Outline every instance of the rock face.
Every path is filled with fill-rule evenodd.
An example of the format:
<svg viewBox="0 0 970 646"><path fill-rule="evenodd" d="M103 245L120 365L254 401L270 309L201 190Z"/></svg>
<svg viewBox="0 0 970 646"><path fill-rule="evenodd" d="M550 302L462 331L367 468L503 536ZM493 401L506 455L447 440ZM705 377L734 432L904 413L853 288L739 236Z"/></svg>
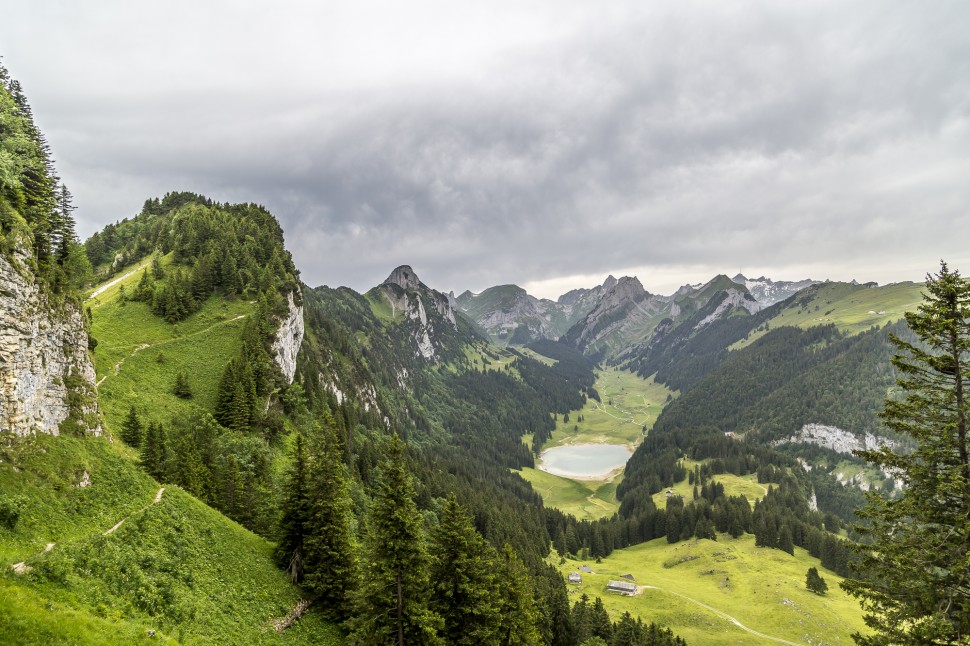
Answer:
<svg viewBox="0 0 970 646"><path fill-rule="evenodd" d="M377 288L379 292L392 308L392 316L402 312L409 324L411 338L414 345L416 355L433 362L440 361L440 343L442 335L446 333L445 327L457 332L458 325L453 304L455 298L432 289L421 282L409 265L402 265L391 272L387 279Z"/></svg>
<svg viewBox="0 0 970 646"><path fill-rule="evenodd" d="M41 291L28 267L28 257L18 249L10 258L0 257L0 430L22 436L39 432L55 435L68 428L72 433L101 434L101 426L96 397L95 372L88 351L88 337L80 308L69 301L52 306L46 294Z"/></svg>
<svg viewBox="0 0 970 646"><path fill-rule="evenodd" d="M413 290L421 287L425 287L418 278L416 274L409 265L402 265L393 270L383 284L396 284L404 290Z"/></svg>
<svg viewBox="0 0 970 646"><path fill-rule="evenodd" d="M288 383L292 383L296 372L296 360L305 332L303 306L295 304L294 293L290 292L287 296L288 302L288 315L281 323L272 346L274 353L274 358L281 369Z"/></svg>
<svg viewBox="0 0 970 646"><path fill-rule="evenodd" d="M745 310L750 314L754 314L760 310L762 306L749 293L734 289L730 289L724 292L724 297L716 307L714 311L697 323L695 329L699 329L713 322L722 318L736 308L741 308Z"/></svg>
<svg viewBox="0 0 970 646"><path fill-rule="evenodd" d="M651 328L649 322L665 304L661 298L653 296L646 291L636 277L623 277L617 280L611 276L603 286L603 294L593 309L563 336L563 340L585 352L600 344L614 345L618 348L629 344L631 335L638 337L648 333Z"/></svg>
<svg viewBox="0 0 970 646"><path fill-rule="evenodd" d="M517 285L503 285L489 288L478 294L466 291L457 298L458 308L475 321L496 342L506 344L526 344L539 339L557 339L579 320L586 316L598 303L602 295L614 287L618 281L610 275L604 284L590 289L575 289L561 296L557 301L536 298Z"/></svg>
<svg viewBox="0 0 970 646"><path fill-rule="evenodd" d="M755 279L750 279L739 273L730 280L736 283L745 286L753 297L763 307L767 307L781 301L806 288L819 283L819 281L808 279L797 281L774 281L763 276Z"/></svg>
<svg viewBox="0 0 970 646"><path fill-rule="evenodd" d="M891 448L895 446L893 440L867 433L861 438L850 432L837 427L814 423L804 424L797 434L772 442L775 446L788 443L803 443L812 444L841 453L849 454L858 450L869 450L876 449L884 445Z"/></svg>

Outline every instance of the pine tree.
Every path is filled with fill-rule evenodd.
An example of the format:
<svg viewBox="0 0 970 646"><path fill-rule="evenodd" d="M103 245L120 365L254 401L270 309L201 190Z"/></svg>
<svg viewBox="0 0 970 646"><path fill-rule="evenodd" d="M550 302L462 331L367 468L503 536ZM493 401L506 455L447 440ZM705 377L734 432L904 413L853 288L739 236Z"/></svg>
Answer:
<svg viewBox="0 0 970 646"><path fill-rule="evenodd" d="M428 559L421 517L415 504L413 484L405 463L404 443L395 434L390 443L381 479L365 521L361 585L355 596L355 614L348 622L351 643L367 646L398 645L436 645L445 643L436 634L444 622L428 606L429 578Z"/></svg>
<svg viewBox="0 0 970 646"><path fill-rule="evenodd" d="M276 552L278 562L286 569L294 583L302 582L305 570L305 547L306 535L309 529L309 477L308 454L305 441L301 433L296 439L293 458L279 523L279 540Z"/></svg>
<svg viewBox="0 0 970 646"><path fill-rule="evenodd" d="M792 555L794 554L794 545L791 530L788 524L786 523L782 525L779 534L777 548Z"/></svg>
<svg viewBox="0 0 970 646"><path fill-rule="evenodd" d="M128 415L122 424L121 433L121 439L128 445L136 448L141 445L143 437L143 426L136 409L135 406L130 406Z"/></svg>
<svg viewBox="0 0 970 646"><path fill-rule="evenodd" d="M970 372L970 282L942 262L940 272L927 278L924 300L916 312L907 312L906 321L919 340L917 345L892 336L900 351L893 360L905 398L887 400L882 417L887 427L916 441L916 449L903 455L887 447L858 453L881 468L889 470L906 483L903 493L898 499L884 499L878 491L867 493L867 505L858 514L870 526L858 528L872 543L861 547L860 579L845 581L842 587L861 600L873 635L854 637L859 644L952 644L970 636L970 507L970 470L967 389Z"/></svg>
<svg viewBox="0 0 970 646"><path fill-rule="evenodd" d="M593 636L599 637L606 642L611 641L613 636L613 627L601 597L597 597L593 605L591 612L591 620Z"/></svg>
<svg viewBox="0 0 970 646"><path fill-rule="evenodd" d="M818 571L815 567L810 567L807 572L806 581L806 588L813 593L820 595L825 595L828 588L827 584L824 579L820 575Z"/></svg>
<svg viewBox="0 0 970 646"><path fill-rule="evenodd" d="M166 445L164 429L160 423L149 422L141 449L140 462L145 471L157 480L161 481L165 480Z"/></svg>
<svg viewBox="0 0 970 646"><path fill-rule="evenodd" d="M432 594L431 607L443 617L444 625L441 635L448 644L473 646L499 643L498 629L500 624L498 590L494 574L496 556L494 550L474 528L471 518L452 494L446 502L440 516L439 523L432 535L431 548L432 564L431 568Z"/></svg>
<svg viewBox="0 0 970 646"><path fill-rule="evenodd" d="M350 595L354 589L357 567L351 527L352 516L346 470L341 460L342 451L331 424L327 424L319 433L309 460L306 519L304 545L306 574L305 584L317 597L323 608L330 608L333 618L343 618L348 614Z"/></svg>
<svg viewBox="0 0 970 646"><path fill-rule="evenodd" d="M176 380L173 391L176 396L184 399L188 399L192 397L192 393L188 378L187 372L183 370L177 373Z"/></svg>
<svg viewBox="0 0 970 646"><path fill-rule="evenodd" d="M506 544L499 558L499 588L502 605L500 635L500 643L504 645L529 646L541 644L541 637L536 627L539 619L539 613L530 583L530 578L527 571L510 546Z"/></svg>

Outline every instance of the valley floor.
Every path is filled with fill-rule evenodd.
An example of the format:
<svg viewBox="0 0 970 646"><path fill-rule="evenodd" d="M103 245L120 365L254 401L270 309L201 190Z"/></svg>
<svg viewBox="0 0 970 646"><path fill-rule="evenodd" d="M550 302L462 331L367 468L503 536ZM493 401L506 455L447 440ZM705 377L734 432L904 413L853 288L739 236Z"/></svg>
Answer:
<svg viewBox="0 0 970 646"><path fill-rule="evenodd" d="M614 618L626 611L645 620L665 624L692 645L743 644L787 644L824 645L853 644L851 633L866 630L859 605L839 588L840 577L825 569L804 550L796 547L794 557L779 550L754 547L754 536L748 535L735 539L720 533L717 541L695 540L671 544L662 539L616 551L599 563L567 559L558 566L564 577L587 564L594 574L582 573L582 584L569 586L573 603L582 594L601 597ZM621 580L623 574L633 574L638 586L637 595L628 597L605 591L609 580ZM805 589L806 572L814 565L829 584L826 596L819 596Z"/></svg>

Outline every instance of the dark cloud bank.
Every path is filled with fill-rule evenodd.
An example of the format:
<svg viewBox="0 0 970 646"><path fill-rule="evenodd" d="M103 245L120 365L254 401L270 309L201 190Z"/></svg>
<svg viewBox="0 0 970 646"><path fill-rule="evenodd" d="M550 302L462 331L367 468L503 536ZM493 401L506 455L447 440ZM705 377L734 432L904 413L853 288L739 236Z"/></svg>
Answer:
<svg viewBox="0 0 970 646"><path fill-rule="evenodd" d="M223 15L212 8L190 20L178 10L143 16L119 3L118 15L44 3L25 9L17 34L0 26L0 53L12 74L22 80L80 207L78 225L84 235L138 210L144 198L177 189L196 190L220 200L262 202L280 218L305 281L365 289L383 279L393 266L408 262L431 286L459 290L515 281L551 295L610 273L635 272L653 292L722 272L770 273L777 278L917 280L943 257L970 273L970 11L961 3L771 3L681 3L649 10L634 2L594 12L557 2L524 13L509 6L467 17L452 5L419 4L414 15L375 5L337 16L295 5L264 23L255 10ZM364 14L378 8L390 13L373 25ZM46 22L48 42L27 36Z"/></svg>

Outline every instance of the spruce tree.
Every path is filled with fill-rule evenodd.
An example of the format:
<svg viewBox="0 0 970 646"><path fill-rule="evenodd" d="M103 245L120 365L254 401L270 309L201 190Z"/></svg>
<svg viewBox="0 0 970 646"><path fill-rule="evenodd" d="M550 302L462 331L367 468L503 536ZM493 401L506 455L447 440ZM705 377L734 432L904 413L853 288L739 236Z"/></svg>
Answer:
<svg viewBox="0 0 970 646"><path fill-rule="evenodd" d="M184 399L188 399L192 397L192 391L189 382L187 372L183 370L178 372L173 390L174 394L179 397Z"/></svg>
<svg viewBox="0 0 970 646"><path fill-rule="evenodd" d="M500 635L501 644L521 646L537 646L542 642L537 627L539 612L531 588L529 574L510 546L506 544L499 558L499 589L502 605Z"/></svg>
<svg viewBox="0 0 970 646"><path fill-rule="evenodd" d="M794 545L791 530L788 524L786 523L782 525L779 534L777 548L792 555L794 554Z"/></svg>
<svg viewBox="0 0 970 646"><path fill-rule="evenodd" d="M165 466L166 456L165 433L164 429L160 423L149 422L141 449L140 458L141 465L151 476L160 481L165 480Z"/></svg>
<svg viewBox="0 0 970 646"><path fill-rule="evenodd" d="M500 643L498 630L500 623L498 589L494 574L496 552L474 528L471 518L452 494L446 502L432 536L431 547L432 564L431 568L432 594L431 607L443 617L444 625L441 635L448 644L473 646Z"/></svg>
<svg viewBox="0 0 970 646"><path fill-rule="evenodd" d="M862 557L858 569L863 577L843 582L844 589L861 600L872 635L854 635L858 644L953 644L970 636L970 469L967 391L970 368L970 282L942 262L939 274L927 278L924 300L916 312L907 312L906 321L918 340L918 344L891 337L900 352L892 359L905 397L887 400L882 417L888 428L915 441L915 449L904 454L885 446L858 454L906 483L901 497L887 500L877 491L867 493L867 504L858 514L868 525L857 529L872 542L857 548Z"/></svg>
<svg viewBox="0 0 970 646"><path fill-rule="evenodd" d="M309 476L308 453L303 435L299 434L296 439L292 464L286 488L286 495L282 505L279 527L279 539L276 552L278 562L286 569L294 583L302 582L305 569L305 546L306 535L309 529Z"/></svg>
<svg viewBox="0 0 970 646"><path fill-rule="evenodd" d="M129 412L122 424L121 431L121 439L130 446L137 448L141 445L143 437L143 426L137 412L136 408L133 404L129 409Z"/></svg>
<svg viewBox="0 0 970 646"><path fill-rule="evenodd" d="M810 567L807 572L806 579L806 588L813 593L820 595L825 595L828 588L827 584L824 579L820 575L818 571L815 567Z"/></svg>
<svg viewBox="0 0 970 646"><path fill-rule="evenodd" d="M361 646L404 645L437 645L445 643L436 634L444 622L428 606L429 581L428 558L422 520L414 500L414 487L405 462L404 444L395 433L389 445L387 458L383 465L383 472L365 521L361 582L355 597L355 614L348 622L350 642Z"/></svg>
<svg viewBox="0 0 970 646"><path fill-rule="evenodd" d="M329 614L334 618L344 618L348 614L351 594L355 587L357 565L352 533L352 515L346 469L341 460L342 451L331 424L327 424L318 435L309 462L307 477L307 514L303 544L305 555L305 585L318 599L322 607L330 609Z"/></svg>

